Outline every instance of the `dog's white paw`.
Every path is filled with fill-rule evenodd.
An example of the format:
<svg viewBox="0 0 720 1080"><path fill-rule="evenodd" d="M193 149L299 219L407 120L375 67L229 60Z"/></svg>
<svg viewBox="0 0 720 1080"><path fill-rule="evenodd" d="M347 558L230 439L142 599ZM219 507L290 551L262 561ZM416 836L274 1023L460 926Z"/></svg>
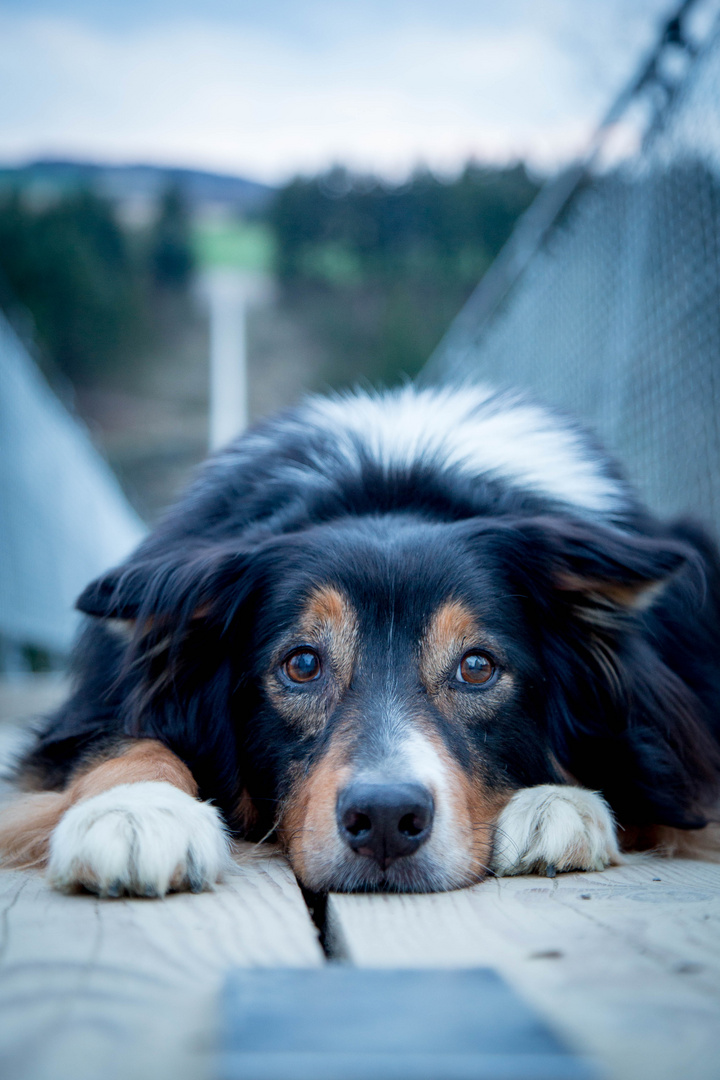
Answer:
<svg viewBox="0 0 720 1080"><path fill-rule="evenodd" d="M73 805L65 814L51 835L48 875L51 884L64 892L83 887L102 896L114 897L126 894L138 896L162 896L171 890L201 891L212 887L229 863L228 838L218 810L209 803L200 801L166 782L147 781L120 785Z"/></svg>
<svg viewBox="0 0 720 1080"><path fill-rule="evenodd" d="M572 786L541 785L517 791L498 818L491 869L499 876L538 872L547 873L575 870L601 870L609 865L623 862L617 843L615 824L610 810L602 795Z"/></svg>

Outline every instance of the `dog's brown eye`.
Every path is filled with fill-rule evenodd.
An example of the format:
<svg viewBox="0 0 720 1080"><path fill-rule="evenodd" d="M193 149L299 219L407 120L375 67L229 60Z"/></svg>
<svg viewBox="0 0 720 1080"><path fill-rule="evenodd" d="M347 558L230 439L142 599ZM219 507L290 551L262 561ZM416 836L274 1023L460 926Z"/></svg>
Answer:
<svg viewBox="0 0 720 1080"><path fill-rule="evenodd" d="M302 648L294 651L286 658L283 664L283 669L290 680L297 683L304 683L312 681L320 675L321 667L319 656L312 649Z"/></svg>
<svg viewBox="0 0 720 1080"><path fill-rule="evenodd" d="M486 653L475 650L465 654L461 660L457 670L456 677L459 681L474 685L479 685L487 683L492 679L496 671L496 667L492 660Z"/></svg>

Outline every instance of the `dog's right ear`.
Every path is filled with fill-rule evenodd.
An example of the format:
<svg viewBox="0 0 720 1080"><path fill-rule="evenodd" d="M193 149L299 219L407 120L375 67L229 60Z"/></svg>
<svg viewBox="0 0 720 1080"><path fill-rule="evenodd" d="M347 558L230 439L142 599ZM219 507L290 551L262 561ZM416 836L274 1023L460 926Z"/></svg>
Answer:
<svg viewBox="0 0 720 1080"><path fill-rule="evenodd" d="M141 607L148 577L143 571L149 569L141 564L119 567L109 571L89 584L79 596L75 606L82 613L101 618L125 619L132 620L136 618Z"/></svg>
<svg viewBox="0 0 720 1080"><path fill-rule="evenodd" d="M206 615L229 593L237 594L239 581L245 578L255 550L244 550L230 545L201 545L143 558L137 554L125 564L106 573L87 586L76 602L76 608L85 614L104 619L142 621L168 618L177 622L186 622Z"/></svg>

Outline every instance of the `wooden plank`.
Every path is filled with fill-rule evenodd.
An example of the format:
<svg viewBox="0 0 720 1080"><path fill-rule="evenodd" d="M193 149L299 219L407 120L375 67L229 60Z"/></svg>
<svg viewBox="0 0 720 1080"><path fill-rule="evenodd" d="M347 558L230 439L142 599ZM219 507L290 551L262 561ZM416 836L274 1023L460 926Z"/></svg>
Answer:
<svg viewBox="0 0 720 1080"><path fill-rule="evenodd" d="M64 896L49 890L39 874L3 871L0 880L0 1075L13 1080L207 1080L214 1075L219 991L227 972L235 966L319 966L325 960L302 896L286 862L270 848L261 853L244 844L236 873L213 893L172 895L163 900L99 900L88 895Z"/></svg>
<svg viewBox="0 0 720 1080"><path fill-rule="evenodd" d="M331 896L328 903L328 930L333 953L353 963L366 966L442 967L488 965L499 971L580 1052L596 1060L614 1080L716 1080L720 1074L720 866L687 860L662 860L645 857L597 874L567 874L552 880L535 877L492 879L469 890L424 896L383 895Z"/></svg>
<svg viewBox="0 0 720 1080"><path fill-rule="evenodd" d="M248 844L238 846L237 869L214 893L173 895L163 900L99 900L88 895L64 896L49 890L40 874L0 871L0 1076L20 1080L203 1080L214 1076L219 992L228 971L237 966L319 966L325 959L302 895L285 860L267 844L261 851ZM0 759L6 759L22 741L29 720L56 707L67 685L57 677L0 681Z"/></svg>

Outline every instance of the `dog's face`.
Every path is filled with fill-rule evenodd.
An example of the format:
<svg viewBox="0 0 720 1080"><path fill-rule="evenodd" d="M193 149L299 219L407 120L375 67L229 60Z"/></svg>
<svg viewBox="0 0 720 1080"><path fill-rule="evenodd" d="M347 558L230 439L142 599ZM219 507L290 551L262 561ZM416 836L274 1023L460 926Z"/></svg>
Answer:
<svg viewBox="0 0 720 1080"><path fill-rule="evenodd" d="M313 529L277 559L256 602L254 676L260 702L248 719L250 753L273 759L274 787L280 799L278 831L300 880L313 890L385 888L422 891L459 887L482 878L490 861L494 820L515 788L553 779L543 726L543 680L522 598L514 589L492 544L471 546L457 526L420 524L380 518L366 522Z"/></svg>
<svg viewBox="0 0 720 1080"><path fill-rule="evenodd" d="M617 675L615 647L627 617L684 558L678 549L576 522L545 519L431 522L409 516L381 515L320 524L234 550L232 542L184 553L176 563L164 556L155 568L139 562L91 587L81 600L87 612L137 618L136 648L149 685L138 720L140 729L165 738L191 766L205 796L220 799L233 819L275 828L301 881L313 890L443 890L481 880L490 862L495 819L516 789L560 780L552 753L572 729L587 724L582 709L612 709L607 696ZM219 795L223 776L235 806Z"/></svg>

